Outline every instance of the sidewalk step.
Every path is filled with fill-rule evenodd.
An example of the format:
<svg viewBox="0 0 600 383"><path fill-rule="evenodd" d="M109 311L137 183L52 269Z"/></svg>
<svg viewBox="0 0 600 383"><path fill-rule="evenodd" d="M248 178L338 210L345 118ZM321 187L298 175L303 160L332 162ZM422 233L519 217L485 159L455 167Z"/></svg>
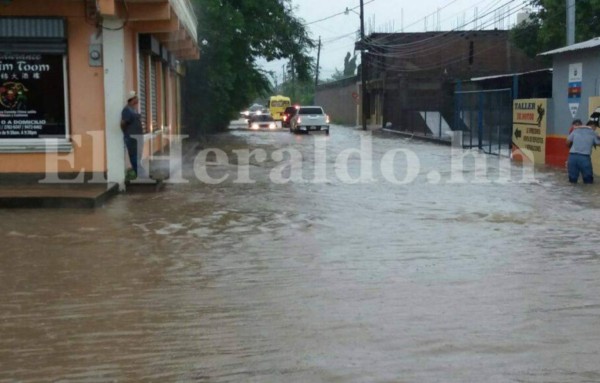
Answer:
<svg viewBox="0 0 600 383"><path fill-rule="evenodd" d="M101 206L109 199L119 193L118 184L114 183L106 184L28 184L0 185L0 208L96 208Z"/></svg>

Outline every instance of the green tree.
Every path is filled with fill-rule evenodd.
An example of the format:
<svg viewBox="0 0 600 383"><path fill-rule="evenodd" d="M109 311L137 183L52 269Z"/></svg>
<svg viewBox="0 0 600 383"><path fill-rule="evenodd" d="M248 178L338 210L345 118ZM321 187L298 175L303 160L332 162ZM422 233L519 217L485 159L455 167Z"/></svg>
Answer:
<svg viewBox="0 0 600 383"><path fill-rule="evenodd" d="M331 77L328 81L335 81L340 80L345 78L344 72L339 70L338 68L334 68L335 70Z"/></svg>
<svg viewBox="0 0 600 383"><path fill-rule="evenodd" d="M295 64L291 59L286 66L286 80L281 85L280 90L280 94L290 97L293 104L297 104L308 105L313 103L315 91L314 78L315 74L313 66L310 68L308 75L301 78L296 75Z"/></svg>
<svg viewBox="0 0 600 383"><path fill-rule="evenodd" d="M522 23L513 28L511 36L516 45L523 49L531 58L539 53L561 47L566 45L566 0L531 0L530 5L534 8L534 12L528 21ZM600 0L576 0L576 21L575 25L576 35L576 43L600 36Z"/></svg>
<svg viewBox="0 0 600 383"><path fill-rule="evenodd" d="M186 63L187 72L183 87L185 132L193 136L226 129L230 120L254 99L267 96L271 91L269 73L259 68L257 61L261 57L269 61L286 58L293 59L296 79L305 80L310 79L312 60L307 51L314 46L301 20L295 18L289 0L192 0L198 15L198 36L201 46L201 60Z"/></svg>
<svg viewBox="0 0 600 383"><path fill-rule="evenodd" d="M348 51L344 59L344 68L342 71L335 67L335 72L331 76L326 82L337 81L346 78L351 77L356 75L357 65L356 63L357 57L356 55L352 56Z"/></svg>
<svg viewBox="0 0 600 383"><path fill-rule="evenodd" d="M344 72L343 72L345 77L350 77L355 75L357 66L356 63L357 57L356 55L352 56L351 55L348 51L344 61Z"/></svg>

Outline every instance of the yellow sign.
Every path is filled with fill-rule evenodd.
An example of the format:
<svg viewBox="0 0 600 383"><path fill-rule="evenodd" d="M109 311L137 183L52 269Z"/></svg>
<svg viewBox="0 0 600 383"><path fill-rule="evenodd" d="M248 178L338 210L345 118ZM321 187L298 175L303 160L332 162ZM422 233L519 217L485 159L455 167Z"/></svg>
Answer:
<svg viewBox="0 0 600 383"><path fill-rule="evenodd" d="M591 157L595 176L600 176L600 148L593 149L592 155ZM600 96L590 97L588 102L589 108L589 112L588 117L598 109L600 108ZM600 130L597 130L596 133L600 135ZM588 121L583 121L584 125Z"/></svg>
<svg viewBox="0 0 600 383"><path fill-rule="evenodd" d="M519 161L527 160L537 164L545 164L546 148L547 120L547 111L548 99L520 99L513 102L513 134L512 138L513 148L513 159Z"/></svg>

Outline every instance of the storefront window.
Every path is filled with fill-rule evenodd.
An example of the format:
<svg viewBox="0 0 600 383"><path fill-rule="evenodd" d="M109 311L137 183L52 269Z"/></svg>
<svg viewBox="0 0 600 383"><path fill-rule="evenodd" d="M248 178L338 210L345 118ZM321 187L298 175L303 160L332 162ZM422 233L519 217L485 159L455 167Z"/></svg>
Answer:
<svg viewBox="0 0 600 383"><path fill-rule="evenodd" d="M65 59L63 54L25 54L13 53L11 54L0 54L0 139L14 140L18 139L67 138L67 129L65 110Z"/></svg>

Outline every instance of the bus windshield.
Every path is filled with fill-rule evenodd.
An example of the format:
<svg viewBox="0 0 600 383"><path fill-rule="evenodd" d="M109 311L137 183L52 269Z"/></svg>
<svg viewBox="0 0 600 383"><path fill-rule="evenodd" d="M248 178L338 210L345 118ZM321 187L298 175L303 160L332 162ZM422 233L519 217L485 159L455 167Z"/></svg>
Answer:
<svg viewBox="0 0 600 383"><path fill-rule="evenodd" d="M279 95L277 96L271 96L269 103L269 109L270 113L275 120L282 120L284 112L287 107L291 106L291 101L289 97Z"/></svg>

